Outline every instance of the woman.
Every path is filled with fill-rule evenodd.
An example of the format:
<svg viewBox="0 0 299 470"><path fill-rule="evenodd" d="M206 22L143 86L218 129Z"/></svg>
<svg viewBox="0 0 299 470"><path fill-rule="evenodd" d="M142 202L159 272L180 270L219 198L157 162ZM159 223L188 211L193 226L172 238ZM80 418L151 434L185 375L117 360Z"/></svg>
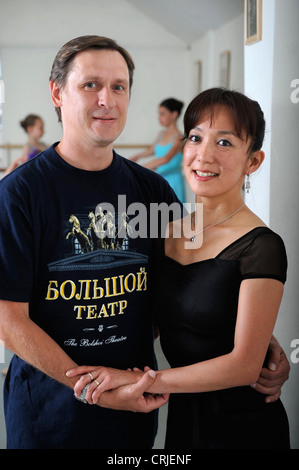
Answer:
<svg viewBox="0 0 299 470"><path fill-rule="evenodd" d="M28 160L34 157L47 148L44 143L39 142L44 133L44 123L42 119L38 115L30 114L23 119L20 123L21 126L25 131L28 135L28 139L27 144L23 147L21 156L10 164L5 173L5 175L9 173L20 165L24 163Z"/></svg>
<svg viewBox="0 0 299 470"><path fill-rule="evenodd" d="M239 93L217 88L203 92L190 103L184 118L185 131L184 164L187 181L196 197L196 202L203 204L203 223L194 213L178 222L170 224L168 237L160 241L157 251L157 277L154 309L160 332L162 349L172 368L159 371L149 393L170 393L166 442L166 448L254 449L289 448L289 433L287 416L280 400L266 405L263 396L250 386L257 378L265 358L282 297L287 265L285 249L282 239L266 226L243 202L242 191L245 176L254 173L265 159L262 149L265 127L263 114L258 104ZM88 387L94 401L103 390L125 384L142 371L125 371L118 373L114 370L88 368L94 380ZM183 230L180 238L174 235L179 226ZM86 382L84 376L78 384L79 391Z"/></svg>
<svg viewBox="0 0 299 470"><path fill-rule="evenodd" d="M184 179L182 174L181 165L183 156L182 153L182 136L177 126L177 120L181 113L181 111L184 103L173 98L169 98L161 102L159 106L159 121L161 125L165 130L160 132L156 140L150 148L132 157L131 160L137 162L140 158L148 156L155 155L155 159L144 165L147 168L155 170L167 180L181 202L185 202L185 196Z"/></svg>

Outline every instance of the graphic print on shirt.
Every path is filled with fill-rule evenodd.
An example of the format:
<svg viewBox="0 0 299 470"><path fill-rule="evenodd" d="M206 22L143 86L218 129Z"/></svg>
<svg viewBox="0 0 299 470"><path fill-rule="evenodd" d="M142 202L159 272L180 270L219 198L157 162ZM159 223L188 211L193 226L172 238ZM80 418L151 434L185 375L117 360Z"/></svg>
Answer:
<svg viewBox="0 0 299 470"><path fill-rule="evenodd" d="M82 231L80 222L77 217L73 214L69 217L69 222L73 224L72 230L66 236L67 240L70 236L74 236L80 246L80 252L85 252L94 251L98 249L114 249L119 250L123 249L124 242L128 237L132 229L128 223L128 216L124 211L118 219L118 226L116 227L114 215L108 210L103 211L101 206L98 206L95 212L89 212L88 217L90 221L86 234ZM88 236L90 233L90 240Z"/></svg>
<svg viewBox="0 0 299 470"><path fill-rule="evenodd" d="M88 211L87 214L80 215L70 214L68 220L69 228L66 234L65 238L70 241L70 253L66 254L64 259L49 263L48 267L50 271L68 270L72 268L76 270L87 270L94 269L96 264L97 269L105 269L108 267L106 262L121 265L148 261L148 257L130 250L130 237L133 231L129 223L129 217L124 210L121 214L114 215L111 211L105 209L99 204L94 211Z"/></svg>
<svg viewBox="0 0 299 470"><path fill-rule="evenodd" d="M86 349L122 343L127 341L133 322L136 327L144 310L144 296L147 290L147 270L148 256L136 251L130 237L132 231L127 213L123 212L115 215L99 204L95 210L87 210L84 214L72 213L67 217L65 227L67 227L64 237L69 247L69 251L64 258L47 264L50 276L45 300L54 304L71 318L69 332L73 336L61 339L65 348L75 348L82 347Z"/></svg>

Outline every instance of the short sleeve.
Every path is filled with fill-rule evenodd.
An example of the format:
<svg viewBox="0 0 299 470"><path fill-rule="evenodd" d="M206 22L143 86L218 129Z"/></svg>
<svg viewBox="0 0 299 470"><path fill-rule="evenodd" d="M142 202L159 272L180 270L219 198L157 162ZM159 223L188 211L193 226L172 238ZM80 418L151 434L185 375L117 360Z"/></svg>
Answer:
<svg viewBox="0 0 299 470"><path fill-rule="evenodd" d="M287 270L287 257L284 243L280 236L269 230L269 232L261 234L252 240L251 244L243 252L239 259L239 267L242 279L259 278L269 278L276 279L284 283L286 282Z"/></svg>
<svg viewBox="0 0 299 470"><path fill-rule="evenodd" d="M4 178L0 188L0 270L1 274L0 279L0 299L22 302L27 302L30 298L32 287L32 225L31 218L26 206L25 197L21 199L11 192L9 186L4 183Z"/></svg>

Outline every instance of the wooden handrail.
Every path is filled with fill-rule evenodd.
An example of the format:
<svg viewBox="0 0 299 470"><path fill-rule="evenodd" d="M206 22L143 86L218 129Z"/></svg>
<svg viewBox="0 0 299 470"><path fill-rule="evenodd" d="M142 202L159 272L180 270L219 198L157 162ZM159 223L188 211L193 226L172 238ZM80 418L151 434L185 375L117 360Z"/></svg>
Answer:
<svg viewBox="0 0 299 470"><path fill-rule="evenodd" d="M15 145L7 144L2 144L1 146L0 144L0 148L10 150L10 149L14 149L23 148L24 145L17 145L13 144Z"/></svg>
<svg viewBox="0 0 299 470"><path fill-rule="evenodd" d="M148 144L116 144L112 148L119 149L135 149L144 148L148 148L151 146ZM6 150L7 152L8 157L10 157L10 151L13 150L21 149L25 146L24 145L18 144L0 144L0 149ZM7 168L1 168L0 166L0 173L5 172Z"/></svg>

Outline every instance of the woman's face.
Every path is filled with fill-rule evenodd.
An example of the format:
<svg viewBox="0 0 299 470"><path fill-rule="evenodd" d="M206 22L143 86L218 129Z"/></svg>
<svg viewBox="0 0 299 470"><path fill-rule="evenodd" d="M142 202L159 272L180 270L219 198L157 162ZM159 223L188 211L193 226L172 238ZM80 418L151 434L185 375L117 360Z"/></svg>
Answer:
<svg viewBox="0 0 299 470"><path fill-rule="evenodd" d="M215 114L212 123L209 111L207 111L196 125L190 132L184 147L184 167L187 180L193 192L202 197L211 197L223 195L227 193L240 193L245 175L248 171L250 164L250 159L248 155L248 150L250 142L245 140L245 136L238 137L234 127L234 121L230 113L223 105Z"/></svg>
<svg viewBox="0 0 299 470"><path fill-rule="evenodd" d="M159 122L162 127L167 127L171 124L176 121L177 117L177 112L172 112L165 107L164 106L160 106L158 112L159 118Z"/></svg>
<svg viewBox="0 0 299 470"><path fill-rule="evenodd" d="M29 127L28 128L28 133L38 139L42 137L44 133L44 124L42 119L36 119L33 125Z"/></svg>

